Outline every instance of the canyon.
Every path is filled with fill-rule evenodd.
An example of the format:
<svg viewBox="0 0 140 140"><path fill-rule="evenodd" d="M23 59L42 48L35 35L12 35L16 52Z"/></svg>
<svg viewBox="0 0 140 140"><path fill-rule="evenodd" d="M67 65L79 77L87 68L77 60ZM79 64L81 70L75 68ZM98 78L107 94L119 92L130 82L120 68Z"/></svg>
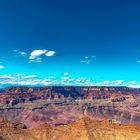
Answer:
<svg viewBox="0 0 140 140"><path fill-rule="evenodd" d="M0 130L0 138L5 140L9 138L4 138L6 132L8 128L13 127L9 135L14 135L13 138L18 137L22 140L26 139L47 140L65 140L65 139L69 140L69 136L73 140L121 140L130 139L135 140L140 139L139 133L140 121L140 89L136 88L124 87L71 87L66 86L62 87L12 87L6 88L1 90L0 97L0 115L1 123L4 123L4 127L8 125L8 127ZM21 127L17 131L14 129ZM25 138L29 135L30 138ZM18 135L14 133L19 133Z"/></svg>

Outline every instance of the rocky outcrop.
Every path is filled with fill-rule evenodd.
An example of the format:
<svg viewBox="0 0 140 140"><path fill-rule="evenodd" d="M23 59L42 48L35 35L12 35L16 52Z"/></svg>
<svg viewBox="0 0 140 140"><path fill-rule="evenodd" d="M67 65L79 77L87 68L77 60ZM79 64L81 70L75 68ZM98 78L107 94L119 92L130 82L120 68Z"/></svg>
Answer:
<svg viewBox="0 0 140 140"><path fill-rule="evenodd" d="M139 140L140 138L140 128L134 125L122 125L106 120L102 121L96 120L91 119L87 117L85 117L75 122L68 125L61 126L57 127L51 126L47 124L43 124L37 128L27 129L24 128L19 125L5 121L0 122L0 139L3 140Z"/></svg>
<svg viewBox="0 0 140 140"><path fill-rule="evenodd" d="M29 139L31 138L29 133L27 133L29 132L24 130L27 128L27 127L22 124L14 123L12 123L6 120L1 120L0 123L0 140L25 140L29 138Z"/></svg>
<svg viewBox="0 0 140 140"><path fill-rule="evenodd" d="M124 87L69 87L63 86L65 87L38 87L34 88L26 87L10 87L2 90L2 92L0 95L0 118L4 118L13 122L19 122L24 124L30 128L36 127L41 124L46 123L57 126L60 125L68 124L77 120L85 115L94 118L102 120L106 119L115 120L123 124L128 124L132 123L136 124L140 126L140 111L139 107L140 99L139 89L136 89Z"/></svg>

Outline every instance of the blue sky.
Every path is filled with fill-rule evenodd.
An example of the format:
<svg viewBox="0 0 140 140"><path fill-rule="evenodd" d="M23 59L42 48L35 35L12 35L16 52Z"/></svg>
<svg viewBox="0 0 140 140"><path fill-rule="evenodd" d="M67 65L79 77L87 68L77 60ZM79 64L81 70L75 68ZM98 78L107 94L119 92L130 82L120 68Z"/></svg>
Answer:
<svg viewBox="0 0 140 140"><path fill-rule="evenodd" d="M140 1L136 0L105 0L73 0L69 1L63 0L26 0L22 1L18 0L7 0L5 1L0 1L0 20L1 18L0 27L0 87L12 85L35 85L33 86L42 85L116 85L139 86L140 84L140 20Z"/></svg>

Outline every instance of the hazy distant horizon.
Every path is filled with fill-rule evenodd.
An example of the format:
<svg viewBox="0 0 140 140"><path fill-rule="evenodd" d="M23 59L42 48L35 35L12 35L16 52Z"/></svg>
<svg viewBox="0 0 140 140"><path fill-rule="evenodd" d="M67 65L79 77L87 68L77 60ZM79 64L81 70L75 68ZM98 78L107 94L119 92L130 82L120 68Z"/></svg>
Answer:
<svg viewBox="0 0 140 140"><path fill-rule="evenodd" d="M140 86L93 86L95 85L89 86L80 86L76 85L78 86L70 85L55 85L41 86L37 85L39 86L26 86L22 85L24 86L16 85L12 85L10 86L6 86L0 87L0 89L2 89L16 87L23 88L21 87L26 88L41 88L54 87L98 87L96 88L100 87L98 88L103 87L107 88L105 87L109 88L111 87L114 88L126 88L124 87L128 88L132 88L139 89L140 87Z"/></svg>

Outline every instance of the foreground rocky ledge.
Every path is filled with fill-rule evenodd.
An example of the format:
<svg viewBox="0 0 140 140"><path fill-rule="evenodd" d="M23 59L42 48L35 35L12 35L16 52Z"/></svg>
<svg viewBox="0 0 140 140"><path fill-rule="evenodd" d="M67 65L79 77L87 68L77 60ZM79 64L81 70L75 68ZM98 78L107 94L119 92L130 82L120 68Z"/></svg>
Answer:
<svg viewBox="0 0 140 140"><path fill-rule="evenodd" d="M36 128L27 128L24 125L16 123L12 123L6 120L1 120L0 123L0 140L139 140L140 138L140 128L134 125L122 125L115 122L110 121L106 120L102 121L96 120L91 119L87 117L84 117L78 121L70 124L56 127L48 125L49 124L44 124Z"/></svg>

